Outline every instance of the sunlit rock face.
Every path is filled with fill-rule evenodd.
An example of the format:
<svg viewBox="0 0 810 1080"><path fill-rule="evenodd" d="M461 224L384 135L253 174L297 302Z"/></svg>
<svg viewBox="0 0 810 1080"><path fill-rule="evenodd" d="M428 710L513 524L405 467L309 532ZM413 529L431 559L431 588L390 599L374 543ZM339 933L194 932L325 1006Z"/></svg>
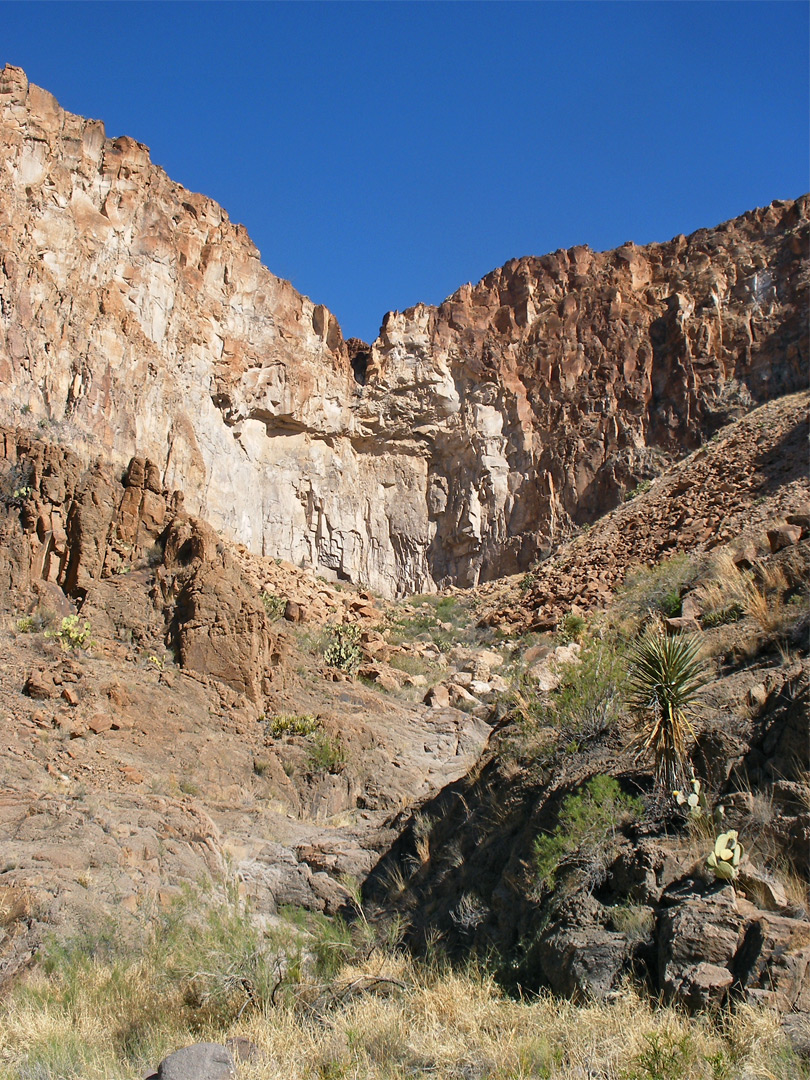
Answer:
<svg viewBox="0 0 810 1080"><path fill-rule="evenodd" d="M103 124L67 113L17 68L5 67L0 82L0 421L38 429L88 460L100 455L123 467L135 455L157 462L164 488L184 488L187 508L252 549L393 595L476 581L525 568L573 529L619 502L628 490L751 405L805 385L809 351L806 333L808 199L773 204L713 229L643 248L629 244L601 255L583 247L510 262L441 304L387 315L374 345L345 344L335 317L265 269L248 235L217 204L172 182L133 139L106 139Z"/></svg>

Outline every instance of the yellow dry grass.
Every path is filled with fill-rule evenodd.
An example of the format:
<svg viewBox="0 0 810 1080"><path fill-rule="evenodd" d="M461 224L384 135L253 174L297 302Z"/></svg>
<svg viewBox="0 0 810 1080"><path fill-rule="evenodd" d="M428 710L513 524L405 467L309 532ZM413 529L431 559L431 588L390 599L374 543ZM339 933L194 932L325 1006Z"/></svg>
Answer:
<svg viewBox="0 0 810 1080"><path fill-rule="evenodd" d="M759 565L755 572L742 569L736 565L730 552L724 551L715 556L710 565L707 581L699 587L700 604L704 614L719 613L736 607L743 613L753 619L766 634L781 631L787 622L795 618L796 610L790 610L784 599L790 585L783 569L777 565Z"/></svg>
<svg viewBox="0 0 810 1080"><path fill-rule="evenodd" d="M101 964L70 1004L48 1005L44 974L36 975L40 992L35 997L15 995L6 1003L0 1023L0 1075L5 1080L55 1080L66 1076L89 1080L134 1080L170 1050L204 1038L219 1042L232 1035L246 1035L263 1051L264 1061L240 1068L240 1080L401 1080L418 1077L452 1080L473 1077L483 1080L583 1080L720 1080L741 1077L769 1080L795 1080L799 1066L788 1050L774 1014L744 1006L721 1021L706 1017L690 1018L675 1010L655 1005L628 988L609 1003L579 1006L544 995L522 1001L506 998L488 976L421 966L403 956L375 953L363 964L342 968L332 986L337 991L373 978L389 980L328 1010L306 985L277 1007L269 1006L226 1027L178 1025L168 997L163 1016L152 1014L149 1030L132 1031L130 1056L115 1049L111 1034L138 1011L137 997L154 992L154 974L135 964L122 982L122 995L99 1000L97 991L109 981Z"/></svg>

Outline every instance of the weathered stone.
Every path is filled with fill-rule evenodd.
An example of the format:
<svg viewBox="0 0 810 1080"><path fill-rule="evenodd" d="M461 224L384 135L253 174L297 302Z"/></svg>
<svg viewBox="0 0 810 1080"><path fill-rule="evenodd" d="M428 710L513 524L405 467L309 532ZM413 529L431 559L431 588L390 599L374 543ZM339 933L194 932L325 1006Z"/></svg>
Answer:
<svg viewBox="0 0 810 1080"><path fill-rule="evenodd" d="M785 524L769 530L767 534L769 544L772 552L778 552L784 548L798 543L802 535L802 528L798 525Z"/></svg>
<svg viewBox="0 0 810 1080"><path fill-rule="evenodd" d="M769 911L764 912L750 904L740 902L740 909L747 919L744 939L733 966L736 982L751 1000L766 1003L782 1011L810 1011L810 922Z"/></svg>
<svg viewBox="0 0 810 1080"><path fill-rule="evenodd" d="M674 902L659 912L657 927L659 984L669 997L693 1009L720 1004L733 981L732 966L743 939L744 921L738 910L734 889L728 887L703 894L689 891L688 884L671 893Z"/></svg>
<svg viewBox="0 0 810 1080"><path fill-rule="evenodd" d="M36 700L46 700L58 697L60 692L54 683L53 678L44 672L35 671L30 673L26 680L23 691L26 695Z"/></svg>
<svg viewBox="0 0 810 1080"><path fill-rule="evenodd" d="M810 1061L810 1014L803 1012L790 1014L783 1017L782 1022L782 1028L786 1035L794 1052L806 1061Z"/></svg>
<svg viewBox="0 0 810 1080"><path fill-rule="evenodd" d="M217 539L208 526L195 519L179 522L175 519L166 542L166 564L188 562L188 568L179 575L180 586L175 607L175 636L183 666L215 678L255 701L260 699L264 679L272 669L271 644L264 607L259 597L248 590L236 564L217 543Z"/></svg>
<svg viewBox="0 0 810 1080"><path fill-rule="evenodd" d="M259 1064L265 1060L265 1056L259 1047L251 1040L243 1036L236 1036L226 1040L225 1046L230 1050L234 1058L237 1063Z"/></svg>
<svg viewBox="0 0 810 1080"><path fill-rule="evenodd" d="M746 701L749 706L755 709L761 709L766 703L768 696L767 689L763 683L757 683L750 687L746 696Z"/></svg>
<svg viewBox="0 0 810 1080"><path fill-rule="evenodd" d="M783 887L778 881L769 875L759 870L746 860L745 865L740 869L738 882L740 887L755 904L759 908L769 911L786 911L790 906L787 896Z"/></svg>
<svg viewBox="0 0 810 1080"><path fill-rule="evenodd" d="M434 708L446 708L450 706L451 702L451 696L447 686L439 684L429 690L424 699L427 704Z"/></svg>
<svg viewBox="0 0 810 1080"><path fill-rule="evenodd" d="M544 937L540 954L540 962L544 976L555 993L574 998L603 998L617 987L630 959L631 950L625 935L594 927L581 929L563 929Z"/></svg>
<svg viewBox="0 0 810 1080"><path fill-rule="evenodd" d="M159 1065L157 1075L159 1080L227 1080L234 1075L235 1069L234 1057L229 1048L221 1044L207 1043L199 1043L178 1050L166 1057Z"/></svg>

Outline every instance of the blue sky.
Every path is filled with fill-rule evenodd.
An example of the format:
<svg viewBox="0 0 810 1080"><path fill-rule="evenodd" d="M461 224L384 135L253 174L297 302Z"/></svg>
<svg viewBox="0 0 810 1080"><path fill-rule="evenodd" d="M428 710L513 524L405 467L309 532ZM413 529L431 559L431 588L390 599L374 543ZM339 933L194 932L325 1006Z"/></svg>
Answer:
<svg viewBox="0 0 810 1080"><path fill-rule="evenodd" d="M108 136L130 135L150 146L153 159L174 179L221 202L234 220L244 222L269 268L336 314L346 335L373 339L386 310L436 302L513 257L585 243L596 249L661 240L720 222L773 199L796 197L808 188L808 47L810 6L803 2L544 2L30 3L6 2L0 6L0 63L16 63L71 111L105 120Z"/></svg>

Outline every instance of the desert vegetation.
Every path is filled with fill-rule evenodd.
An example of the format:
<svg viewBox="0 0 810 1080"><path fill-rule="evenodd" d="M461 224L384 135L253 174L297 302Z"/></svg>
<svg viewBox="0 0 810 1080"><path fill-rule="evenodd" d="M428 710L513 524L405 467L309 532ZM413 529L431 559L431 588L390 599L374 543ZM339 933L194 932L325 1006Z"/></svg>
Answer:
<svg viewBox="0 0 810 1080"><path fill-rule="evenodd" d="M743 1006L730 1015L694 1018L641 997L629 986L610 1003L578 1005L543 994L522 1000L506 996L490 975L472 963L451 968L439 953L417 962L391 942L377 940L361 918L352 925L300 911L286 911L261 930L230 887L210 891L191 891L169 908L141 909L130 922L105 921L65 939L52 938L43 948L35 971L3 999L0 1032L0 1075L6 1080L81 1078L85 1080L138 1080L172 1049L201 1040L249 1039L258 1051L257 1060L240 1066L240 1076L265 1080L309 1078L384 1080L429 1077L451 1080L472 1075L493 1080L573 1080L587 1074L611 1080L705 1080L749 1076L794 1080L802 1068L781 1033L775 1013Z"/></svg>

